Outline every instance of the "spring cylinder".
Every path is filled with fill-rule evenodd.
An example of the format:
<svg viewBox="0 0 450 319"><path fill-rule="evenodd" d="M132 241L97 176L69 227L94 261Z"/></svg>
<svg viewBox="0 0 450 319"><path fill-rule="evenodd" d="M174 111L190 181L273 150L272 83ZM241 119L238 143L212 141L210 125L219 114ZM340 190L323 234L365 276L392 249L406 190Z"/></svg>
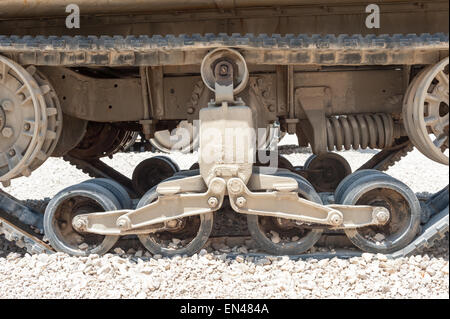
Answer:
<svg viewBox="0 0 450 319"><path fill-rule="evenodd" d="M343 148L347 150L360 148L365 149L368 147L372 149L381 149L391 146L394 140L394 123L391 115L381 113L375 114L367 114L345 115L331 117L326 119L327 131L327 145L330 152L336 148L340 152Z"/></svg>

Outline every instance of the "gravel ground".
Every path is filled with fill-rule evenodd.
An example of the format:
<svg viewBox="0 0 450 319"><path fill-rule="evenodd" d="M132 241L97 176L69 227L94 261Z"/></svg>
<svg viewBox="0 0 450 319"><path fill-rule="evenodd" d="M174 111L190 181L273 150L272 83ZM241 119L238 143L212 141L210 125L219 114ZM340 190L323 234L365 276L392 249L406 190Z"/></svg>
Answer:
<svg viewBox="0 0 450 319"><path fill-rule="evenodd" d="M115 253L102 256L74 257L59 253L51 255L30 255L6 241L0 235L0 298L449 298L449 244L447 236L434 247L416 256L388 261L385 256L366 254L346 260L337 258L320 260L312 259L296 261L287 258L267 257L259 260L239 255L235 260L226 259L224 253L211 248L191 257L161 258L157 255L150 258L141 251L128 253L136 255L131 257L118 249ZM12 195L22 200L30 199L39 200L51 197L63 188L85 180L89 177L62 160L51 158L30 176L13 180L7 191ZM433 162L415 150L387 172L404 182L416 192L435 192L448 184L449 168ZM140 161L155 154L116 154L113 161L106 158L105 162L128 176ZM357 168L375 153L371 151L349 151L340 154L346 157L353 169ZM285 156L295 165L302 165L310 154L296 147L284 146ZM196 155L182 156L170 155L184 170L197 160ZM281 144L289 145L295 143L295 137L287 136ZM246 247L234 247L245 254Z"/></svg>

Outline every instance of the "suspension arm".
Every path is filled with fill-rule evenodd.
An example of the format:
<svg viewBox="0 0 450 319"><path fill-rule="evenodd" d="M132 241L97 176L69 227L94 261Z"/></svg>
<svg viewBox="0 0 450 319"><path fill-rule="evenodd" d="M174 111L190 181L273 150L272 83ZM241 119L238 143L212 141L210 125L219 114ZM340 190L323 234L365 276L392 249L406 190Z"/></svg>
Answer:
<svg viewBox="0 0 450 319"><path fill-rule="evenodd" d="M144 234L166 229L166 223L172 220L214 212L222 206L226 188L225 181L221 178L216 178L212 179L206 192L202 193L178 193L177 190L190 191L189 184L195 189L200 188L192 181L201 177L186 178L176 181L179 185L175 190L168 181L166 186L162 183L158 188L167 192L163 195L155 194L156 200L147 205L135 210L121 210L106 212L77 215L72 222L75 229L79 231L105 235L117 235Z"/></svg>
<svg viewBox="0 0 450 319"><path fill-rule="evenodd" d="M323 205L298 197L297 192L276 191L262 192L252 192L247 187L239 178L231 178L227 184L228 193L230 198L230 204L235 211L240 213L274 217L279 218L293 219L308 223L315 223L324 225L328 225L336 229L353 228L385 224L389 219L389 211L384 207L344 205Z"/></svg>

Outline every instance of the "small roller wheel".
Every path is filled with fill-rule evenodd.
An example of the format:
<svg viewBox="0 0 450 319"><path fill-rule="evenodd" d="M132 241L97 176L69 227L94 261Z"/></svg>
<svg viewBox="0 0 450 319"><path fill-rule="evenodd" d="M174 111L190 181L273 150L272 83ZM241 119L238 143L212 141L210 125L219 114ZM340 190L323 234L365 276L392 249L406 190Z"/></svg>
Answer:
<svg viewBox="0 0 450 319"><path fill-rule="evenodd" d="M272 217L252 215L248 215L247 218L248 229L252 237L261 249L271 254L278 255L295 255L300 254L311 248L321 237L323 230L319 228L312 228L298 223L298 221ZM298 196L317 203L322 203L320 196L315 191L311 184L304 178L295 174L287 172L277 174L277 176L284 176L294 178L298 183Z"/></svg>
<svg viewBox="0 0 450 319"><path fill-rule="evenodd" d="M179 166L168 157L164 156L156 156L147 159L138 164L134 170L132 176L132 184L134 189L140 196L144 195L147 191L164 180L172 176L179 171L180 171Z"/></svg>
<svg viewBox="0 0 450 319"><path fill-rule="evenodd" d="M84 182L82 183L90 183L99 185L105 188L115 195L116 199L119 201L121 210L122 209L128 209L132 208L132 201L129 195L123 186L117 182L111 179L103 178L93 178L95 179L91 179Z"/></svg>
<svg viewBox="0 0 450 319"><path fill-rule="evenodd" d="M384 176L387 175L382 172L377 170L371 169L362 169L364 170L359 170L349 175L342 180L339 184L334 192L334 201L338 204L341 200L342 196L349 186L350 185L361 178L367 176L375 176L380 174Z"/></svg>
<svg viewBox="0 0 450 319"><path fill-rule="evenodd" d="M333 192L342 180L352 172L350 165L345 158L335 153L330 152L318 155L311 155L305 162L303 169L310 172L309 176L310 176L309 180L314 187L319 192Z"/></svg>
<svg viewBox="0 0 450 319"><path fill-rule="evenodd" d="M101 255L107 252L112 248L119 238L119 236L106 236L79 232L74 229L71 222L76 215L97 212L117 210L121 208L119 203L114 194L102 186L90 183L82 183L67 188L59 192L49 203L45 211L44 220L44 228L45 234L53 248L59 251L78 256L86 256L90 254L96 254Z"/></svg>
<svg viewBox="0 0 450 319"><path fill-rule="evenodd" d="M338 203L346 205L367 205L384 207L389 210L390 216L386 224L377 226L370 226L353 229L346 229L345 232L352 243L364 251L372 253L391 253L403 248L413 240L419 230L421 211L420 203L412 190L403 183L384 173L378 172L378 174L370 174L361 177L353 181L353 183L348 183L346 189L343 189L342 194Z"/></svg>
<svg viewBox="0 0 450 319"><path fill-rule="evenodd" d="M176 227L172 230L166 230L159 232L148 234L144 234L138 235L139 241L153 254L158 254L167 257L171 257L177 255L192 255L198 252L206 243L211 233L213 225L213 213L209 213L195 216L178 219ZM156 190L157 186L155 186L145 194L138 203L137 208L145 206L157 200L158 196ZM181 174L167 179L166 181L184 178Z"/></svg>

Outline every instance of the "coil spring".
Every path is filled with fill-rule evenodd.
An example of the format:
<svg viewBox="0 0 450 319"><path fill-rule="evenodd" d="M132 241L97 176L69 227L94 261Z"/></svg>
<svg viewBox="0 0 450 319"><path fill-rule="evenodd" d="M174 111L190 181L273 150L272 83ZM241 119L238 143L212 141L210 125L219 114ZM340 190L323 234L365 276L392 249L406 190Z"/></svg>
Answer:
<svg viewBox="0 0 450 319"><path fill-rule="evenodd" d="M347 115L335 116L327 119L327 140L328 150L331 151L335 148L339 151L343 148L347 150L360 148L365 149L368 147L372 149L378 148L381 149L392 145L394 138L394 122L390 115L382 113L376 114L367 114Z"/></svg>

